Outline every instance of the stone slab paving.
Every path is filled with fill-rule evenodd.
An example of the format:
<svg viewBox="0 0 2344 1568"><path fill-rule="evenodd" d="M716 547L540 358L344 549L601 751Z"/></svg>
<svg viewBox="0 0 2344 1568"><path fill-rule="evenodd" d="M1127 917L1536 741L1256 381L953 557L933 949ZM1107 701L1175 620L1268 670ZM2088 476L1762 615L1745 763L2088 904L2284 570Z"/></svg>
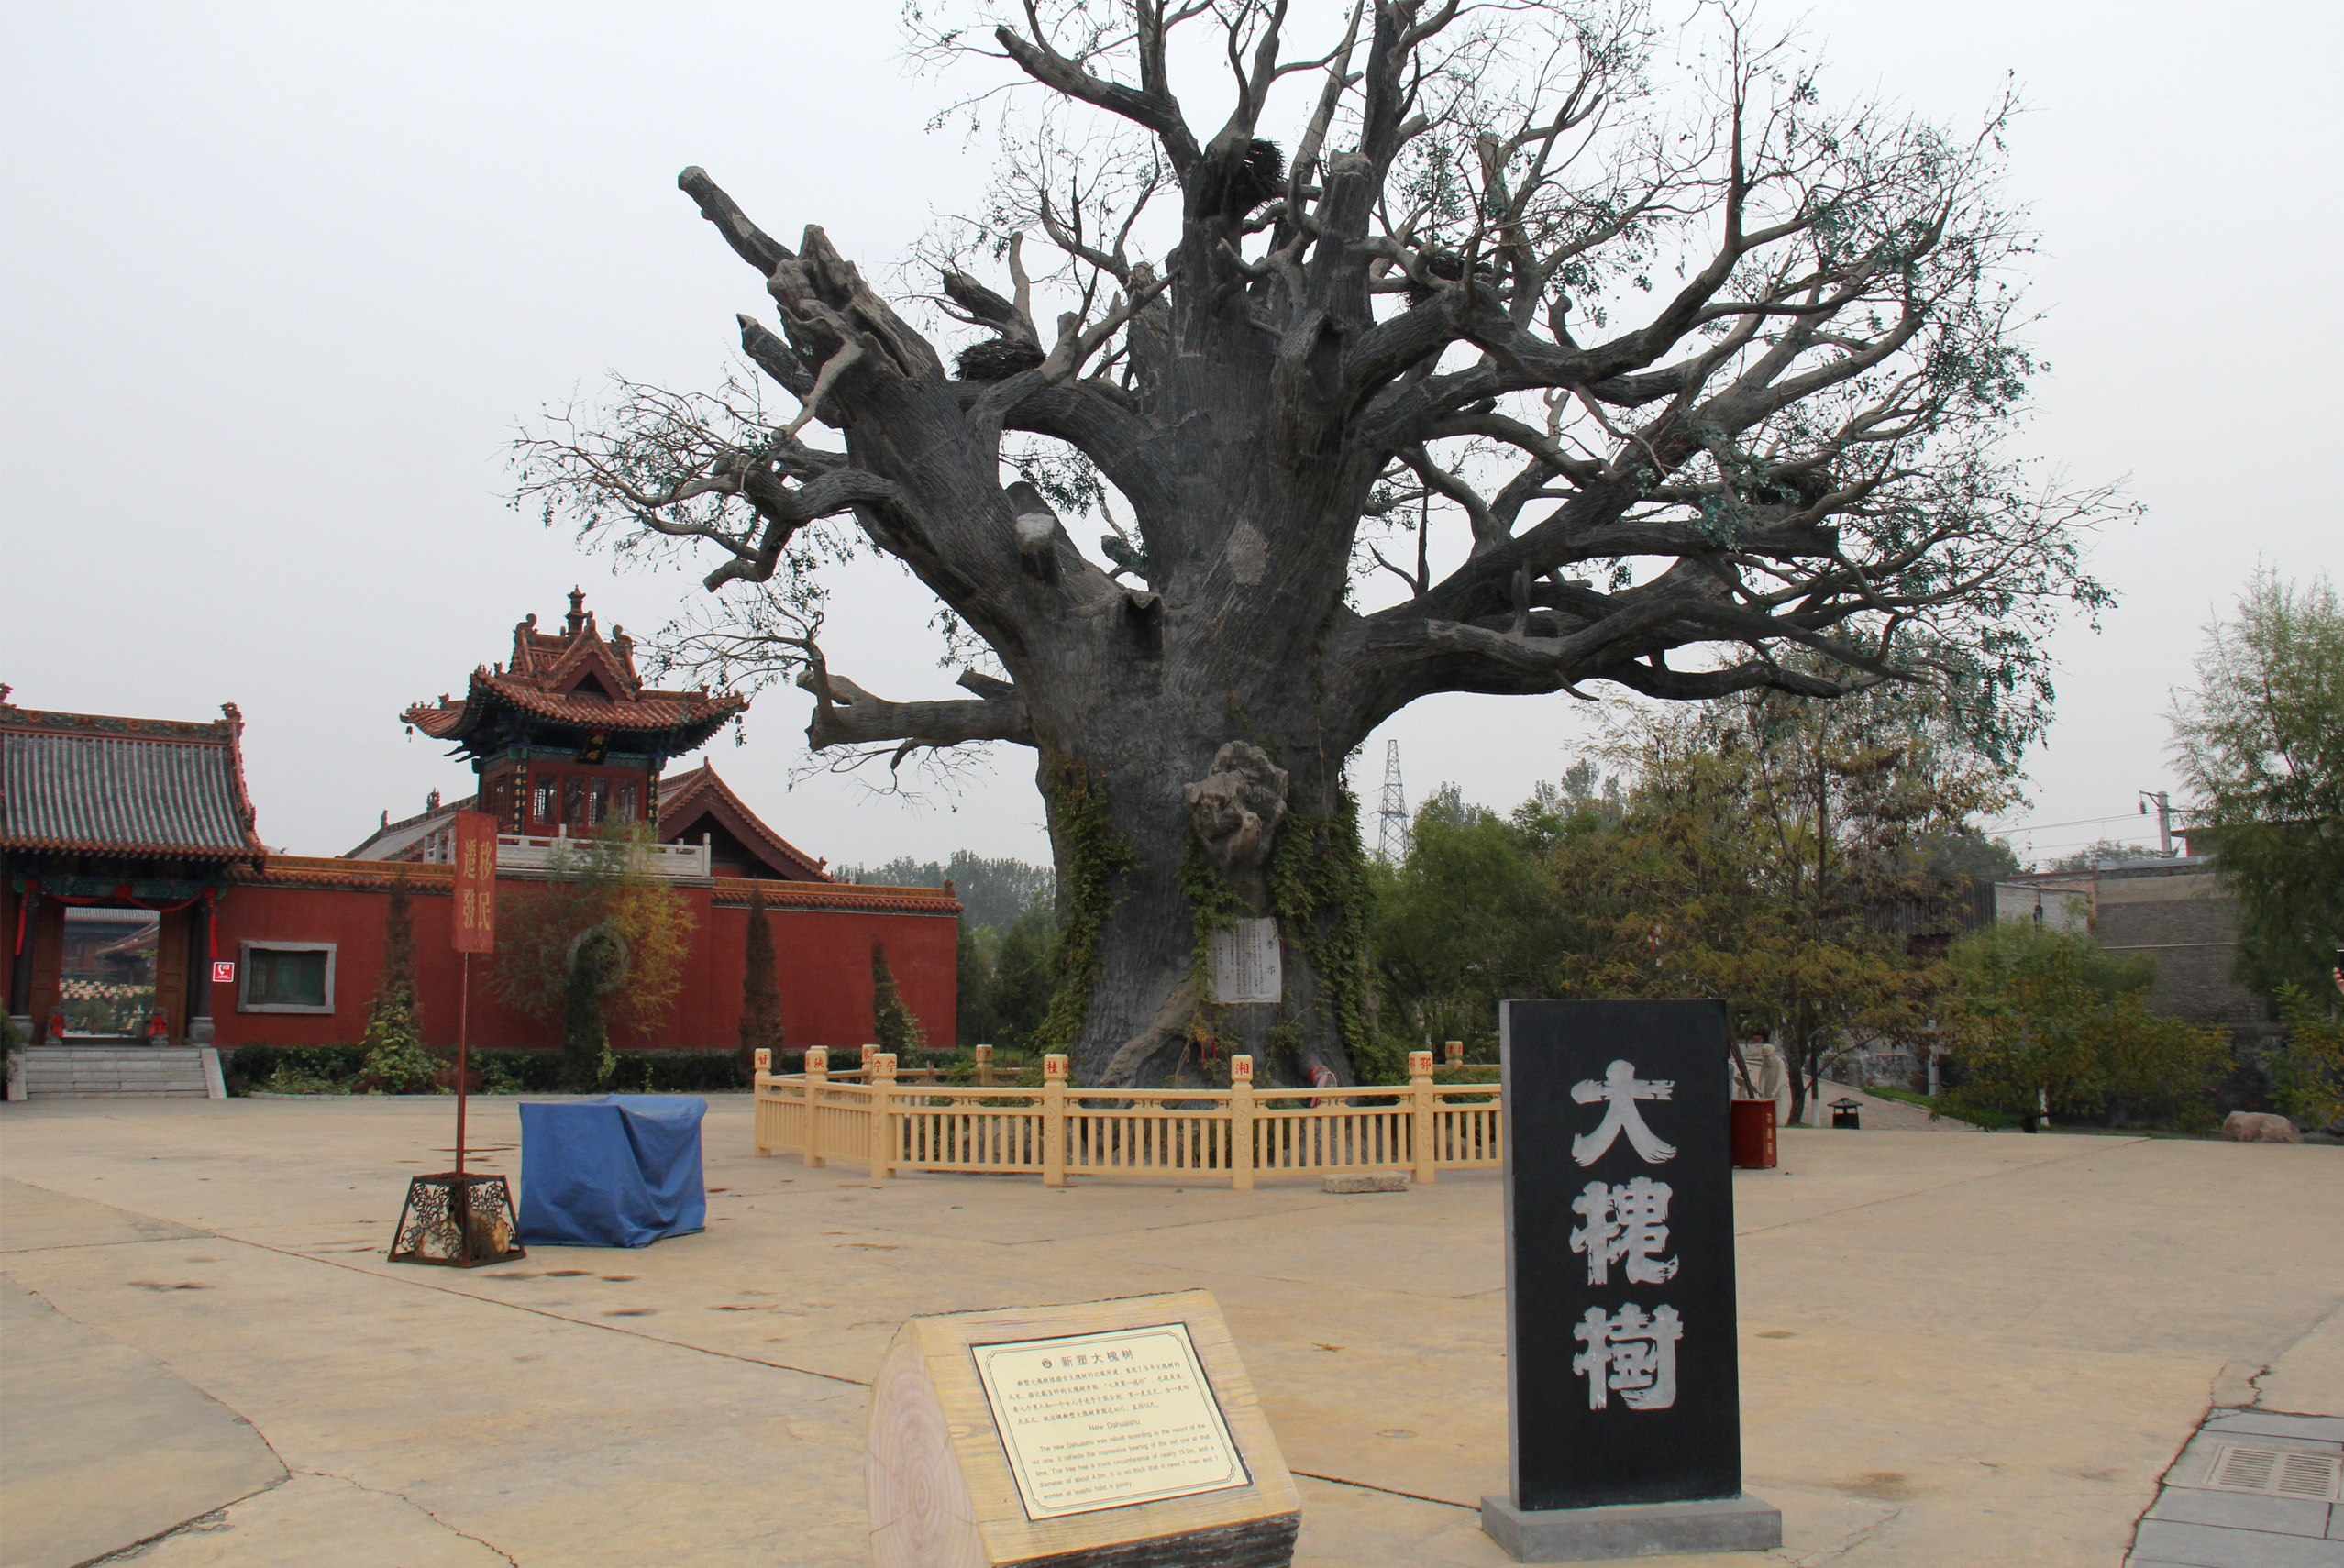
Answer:
<svg viewBox="0 0 2344 1568"><path fill-rule="evenodd" d="M1097 1181L1054 1192L1027 1178L917 1176L892 1182L751 1155L745 1100L716 1098L706 1123L710 1231L633 1253L546 1248L515 1264L472 1272L389 1265L381 1255L408 1174L444 1167L450 1114L444 1100L28 1102L1 1117L0 1269L68 1321L142 1353L259 1430L292 1477L252 1498L200 1498L213 1513L140 1551L159 1563L863 1564L863 1386L906 1314L1206 1286L1222 1302L1305 1497L1300 1564L1499 1564L1473 1506L1503 1485L1506 1458L1500 1189L1486 1174L1399 1193L1329 1196L1304 1180L1244 1192ZM2056 1136L1933 1138L1787 1129L1782 1169L1736 1176L1748 1485L1786 1513L1781 1552L1675 1561L1820 1564L2118 1563L2208 1405L2344 1411L2344 1152L2316 1147ZM473 1114L492 1169L517 1167L513 1102L487 1100Z"/></svg>
<svg viewBox="0 0 2344 1568"><path fill-rule="evenodd" d="M2139 1525L2127 1568L2344 1568L2344 1498L2338 1498L2333 1476L2344 1464L2344 1417L2293 1414L2268 1409L2217 1408L2209 1414L2165 1474L2156 1501ZM2221 1487L2224 1452L2235 1446L2328 1459L2327 1497L2243 1492ZM2310 1489L2299 1480L2298 1495Z"/></svg>

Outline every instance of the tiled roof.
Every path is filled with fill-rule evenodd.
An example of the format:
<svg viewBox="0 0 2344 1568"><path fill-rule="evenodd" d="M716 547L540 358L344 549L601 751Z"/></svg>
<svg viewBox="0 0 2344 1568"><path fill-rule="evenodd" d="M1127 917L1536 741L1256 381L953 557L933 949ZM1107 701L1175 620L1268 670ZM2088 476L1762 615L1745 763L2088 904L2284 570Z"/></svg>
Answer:
<svg viewBox="0 0 2344 1568"><path fill-rule="evenodd" d="M240 755L241 717L233 704L223 706L224 720L210 723L31 711L0 703L0 845L14 848L213 859L260 859L267 851L253 834L254 814L244 788Z"/></svg>
<svg viewBox="0 0 2344 1568"><path fill-rule="evenodd" d="M402 719L437 739L462 740L499 709L513 709L544 721L591 731L640 734L669 734L669 751L692 749L749 704L746 699L734 694L653 690L644 686L634 668L632 641L618 628L609 640L602 636L592 613L582 609L583 593L574 591L564 633L538 633L534 613L516 625L510 662L474 669L464 699L414 703Z"/></svg>
<svg viewBox="0 0 2344 1568"><path fill-rule="evenodd" d="M416 859L419 841L448 825L458 812L481 810L477 795L470 795L429 808L421 813L393 823L384 811L381 826L363 842L340 858L381 860Z"/></svg>
<svg viewBox="0 0 2344 1568"><path fill-rule="evenodd" d="M672 843L703 810L713 815L749 850L760 853L768 865L789 879L816 883L828 881L824 861L810 856L775 833L736 796L708 764L662 778L658 790L661 839Z"/></svg>
<svg viewBox="0 0 2344 1568"><path fill-rule="evenodd" d="M403 883L417 894L434 894L452 891L454 868L451 865L313 856L272 856L265 868L241 879L275 886L386 890Z"/></svg>
<svg viewBox="0 0 2344 1568"><path fill-rule="evenodd" d="M794 909L846 911L865 911L953 916L962 909L956 896L941 889L718 878L714 879L713 903L721 906L746 905L756 891L762 890L768 910Z"/></svg>

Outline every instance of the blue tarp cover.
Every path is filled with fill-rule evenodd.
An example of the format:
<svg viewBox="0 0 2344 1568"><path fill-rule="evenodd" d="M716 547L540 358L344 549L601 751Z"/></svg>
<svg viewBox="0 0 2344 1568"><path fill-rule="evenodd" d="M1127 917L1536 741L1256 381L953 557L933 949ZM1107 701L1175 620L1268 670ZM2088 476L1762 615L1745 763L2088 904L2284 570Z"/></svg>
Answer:
<svg viewBox="0 0 2344 1568"><path fill-rule="evenodd" d="M574 1103L521 1103L523 1156L519 1223L524 1244L636 1247L705 1228L706 1209L700 1136L707 1102L698 1098L613 1095Z"/></svg>

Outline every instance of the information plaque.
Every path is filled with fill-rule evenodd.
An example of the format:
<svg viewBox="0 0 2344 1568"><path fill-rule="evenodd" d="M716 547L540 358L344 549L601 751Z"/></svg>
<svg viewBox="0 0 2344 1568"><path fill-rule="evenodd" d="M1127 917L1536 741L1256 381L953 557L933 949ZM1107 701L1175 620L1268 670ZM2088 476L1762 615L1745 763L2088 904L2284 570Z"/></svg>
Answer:
<svg viewBox="0 0 2344 1568"><path fill-rule="evenodd" d="M1028 1518L1042 1519L1241 1486L1249 1479L1197 1356L1185 1323L1174 1322L1128 1331L971 1347L972 1353Z"/></svg>
<svg viewBox="0 0 2344 1568"><path fill-rule="evenodd" d="M1281 948L1275 918L1240 918L1233 927L1213 932L1209 939L1213 999L1219 1003L1275 1003L1283 999Z"/></svg>
<svg viewBox="0 0 2344 1568"><path fill-rule="evenodd" d="M1133 1568L1133 1564L1207 1563L1215 1568L1288 1568L1300 1522L1299 1494L1213 1298L1202 1290L1166 1295L912 1318L897 1334L873 1379L865 1470L873 1556L879 1568Z"/></svg>

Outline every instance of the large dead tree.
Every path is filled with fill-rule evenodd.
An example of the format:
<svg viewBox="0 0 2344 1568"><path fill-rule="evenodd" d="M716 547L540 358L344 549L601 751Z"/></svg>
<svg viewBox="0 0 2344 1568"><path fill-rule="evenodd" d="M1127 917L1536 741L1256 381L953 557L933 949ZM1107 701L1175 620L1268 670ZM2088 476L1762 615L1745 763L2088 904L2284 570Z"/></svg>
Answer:
<svg viewBox="0 0 2344 1568"><path fill-rule="evenodd" d="M585 526L715 551L716 612L667 651L737 678L786 668L813 696L815 750L893 757L990 741L1034 747L1059 867L1064 981L1049 1026L1089 1083L1162 1082L1208 1031L1292 1081L1322 1066L1347 1082L1363 1039L1356 840L1343 765L1383 719L1438 692L1574 693L1603 680L1653 698L1697 701L1764 687L1822 699L1888 679L1937 680L1980 726L2019 736L2040 713L2035 632L2061 603L2098 602L2074 539L2112 501L2034 485L1993 447L2025 392L2010 271L2026 240L1995 194L2001 108L1970 138L1864 107L1829 113L1795 55L1748 45L1743 17L1712 14L1714 69L1682 93L1653 88L1654 35L1632 6L1364 0L1299 48L1285 0L1025 0L988 30L936 30L918 42L940 60L990 54L1045 105L1025 114L985 216L930 256L936 293L890 304L815 226L784 245L695 167L679 183L769 294L779 330L740 317L746 357L800 403L787 423L766 417L746 385L705 397L629 385L598 420L558 419L523 441L524 488ZM860 547L901 561L990 657L954 701L888 701L827 669L817 641L824 559ZM1215 1006L1203 981L1207 933L1242 915L1275 917L1286 945L1281 1003ZM1202 60L1187 96L1231 103L1213 128L1193 122L1174 80ZM1093 558L1068 531L1088 511L1113 528ZM951 356L912 323L923 311L967 345ZM814 422L844 434L829 449L801 439Z"/></svg>

